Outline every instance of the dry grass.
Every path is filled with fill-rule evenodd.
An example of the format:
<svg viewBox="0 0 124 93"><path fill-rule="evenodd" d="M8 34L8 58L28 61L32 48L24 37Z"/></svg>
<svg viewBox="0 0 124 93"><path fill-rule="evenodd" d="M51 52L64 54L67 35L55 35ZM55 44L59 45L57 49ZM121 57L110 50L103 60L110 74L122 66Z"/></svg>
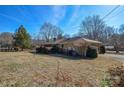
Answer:
<svg viewBox="0 0 124 93"><path fill-rule="evenodd" d="M107 57L105 58L101 56L100 56L96 59L89 60L87 59L79 59L67 57L61 56L63 57L57 57L53 55L38 55L26 52L10 52L6 53L4 52L0 52L0 86L43 86L43 87L50 86L100 86L100 82L104 76L105 72L110 67L117 65L121 65L121 63L111 59Z"/></svg>

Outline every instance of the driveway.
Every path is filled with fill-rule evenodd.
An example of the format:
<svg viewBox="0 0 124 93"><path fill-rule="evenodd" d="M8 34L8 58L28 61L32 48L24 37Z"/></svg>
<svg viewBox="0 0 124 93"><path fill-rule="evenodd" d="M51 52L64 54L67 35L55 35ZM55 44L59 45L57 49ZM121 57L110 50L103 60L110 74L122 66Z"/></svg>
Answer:
<svg viewBox="0 0 124 93"><path fill-rule="evenodd" d="M103 56L110 57L111 57L116 60L122 62L124 62L124 55L112 54L106 54Z"/></svg>

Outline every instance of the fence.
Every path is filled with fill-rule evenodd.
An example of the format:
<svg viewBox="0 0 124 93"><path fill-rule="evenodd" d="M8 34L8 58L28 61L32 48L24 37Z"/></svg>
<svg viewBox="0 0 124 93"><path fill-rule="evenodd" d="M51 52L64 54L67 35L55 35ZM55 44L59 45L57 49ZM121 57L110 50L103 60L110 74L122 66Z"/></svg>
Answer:
<svg viewBox="0 0 124 93"><path fill-rule="evenodd" d="M14 52L18 51L18 48L13 48L5 47L1 47L0 50L0 52Z"/></svg>

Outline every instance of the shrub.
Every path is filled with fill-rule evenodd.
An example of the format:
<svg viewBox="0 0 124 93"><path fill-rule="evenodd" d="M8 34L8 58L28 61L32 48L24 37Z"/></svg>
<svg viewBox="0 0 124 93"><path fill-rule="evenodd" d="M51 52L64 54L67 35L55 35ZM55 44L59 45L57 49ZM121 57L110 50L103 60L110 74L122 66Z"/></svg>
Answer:
<svg viewBox="0 0 124 93"><path fill-rule="evenodd" d="M72 56L79 56L79 55L76 51L72 50L69 50L69 55Z"/></svg>
<svg viewBox="0 0 124 93"><path fill-rule="evenodd" d="M16 52L20 50L20 48L18 47L14 47L14 51Z"/></svg>
<svg viewBox="0 0 124 93"><path fill-rule="evenodd" d="M40 48L36 48L36 53L40 53L40 51L41 53Z"/></svg>
<svg viewBox="0 0 124 93"><path fill-rule="evenodd" d="M97 52L97 48L95 47L88 47L86 54L86 57L93 58L97 58L98 54Z"/></svg>
<svg viewBox="0 0 124 93"><path fill-rule="evenodd" d="M59 47L55 45L54 45L51 50L52 53L59 53L60 51Z"/></svg>
<svg viewBox="0 0 124 93"><path fill-rule="evenodd" d="M98 53L103 54L107 51L105 51L105 46L100 46L100 52Z"/></svg>
<svg viewBox="0 0 124 93"><path fill-rule="evenodd" d="M49 52L47 48L43 47L38 47L40 48L36 48L36 53L41 53L48 54Z"/></svg>

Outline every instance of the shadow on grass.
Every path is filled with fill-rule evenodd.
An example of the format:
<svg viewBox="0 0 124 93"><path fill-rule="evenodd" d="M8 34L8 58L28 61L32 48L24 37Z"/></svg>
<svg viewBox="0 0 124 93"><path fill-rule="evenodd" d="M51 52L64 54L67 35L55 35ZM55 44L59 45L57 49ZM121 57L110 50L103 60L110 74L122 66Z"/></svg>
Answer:
<svg viewBox="0 0 124 93"><path fill-rule="evenodd" d="M83 59L88 60L92 60L96 58L90 58L82 56L72 56L64 54L56 54L58 53L54 54L50 53L49 54L39 53L33 52L29 52L36 55L47 55L51 56L56 57L67 59L74 60L79 60Z"/></svg>

